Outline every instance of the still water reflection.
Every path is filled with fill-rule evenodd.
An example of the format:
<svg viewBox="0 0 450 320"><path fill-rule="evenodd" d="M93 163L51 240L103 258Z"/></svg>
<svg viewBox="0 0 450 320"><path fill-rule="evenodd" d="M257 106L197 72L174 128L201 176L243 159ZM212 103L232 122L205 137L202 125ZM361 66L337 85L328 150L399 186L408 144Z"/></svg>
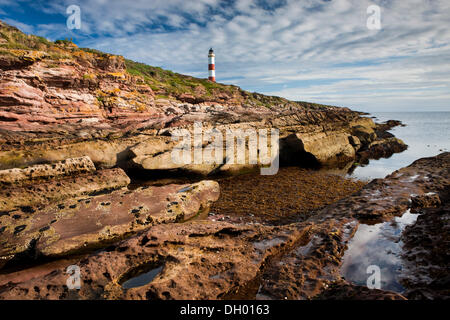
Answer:
<svg viewBox="0 0 450 320"><path fill-rule="evenodd" d="M405 226L415 223L419 214L411 214L408 209L401 217L397 217L390 221L371 225L361 224L349 244L343 258L343 263L341 269L341 274L346 280L359 285L366 285L367 279L370 275L366 272L368 266L375 265L379 267L381 271L381 289L393 291L401 293L405 290L398 280L398 276L402 270L401 249L403 244L400 238Z"/></svg>

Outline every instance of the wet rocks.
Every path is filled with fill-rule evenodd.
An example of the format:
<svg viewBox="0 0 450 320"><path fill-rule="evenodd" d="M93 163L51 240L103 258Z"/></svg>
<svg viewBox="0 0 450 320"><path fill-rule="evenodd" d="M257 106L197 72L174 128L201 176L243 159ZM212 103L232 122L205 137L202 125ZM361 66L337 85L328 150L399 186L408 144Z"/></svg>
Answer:
<svg viewBox="0 0 450 320"><path fill-rule="evenodd" d="M391 156L392 154L401 152L407 149L407 145L400 139L393 137L386 137L388 138L379 139L372 142L366 146L358 153L357 158L360 163L368 163L369 159L374 159L387 158Z"/></svg>
<svg viewBox="0 0 450 320"><path fill-rule="evenodd" d="M314 224L309 233L310 236L292 250L275 261L263 271L261 285L256 296L257 299L274 299L278 300L289 299L300 300L310 299L323 291L332 283L340 279L339 269L346 244L356 230L358 225L355 221L347 219L343 219L339 221L330 221L320 224Z"/></svg>
<svg viewBox="0 0 450 320"><path fill-rule="evenodd" d="M387 131L396 126L402 125L401 121L393 120L389 120L384 123L365 123L356 125L352 127L352 136L349 137L351 145L358 151L356 155L356 161L360 163L368 163L369 159L379 159L383 157L390 157L392 154L401 152L407 149L407 145L402 140L395 137L392 133Z"/></svg>
<svg viewBox="0 0 450 320"><path fill-rule="evenodd" d="M83 157L69 159L49 164L42 164L20 169L20 168L9 169L0 171L0 184L2 188L0 192L0 211L7 212L17 210L24 211L23 207L30 207L33 212L39 207L56 201L60 201L69 198L109 191L127 186L130 182L130 180L123 170L119 168L96 171L94 164L89 157Z"/></svg>
<svg viewBox="0 0 450 320"><path fill-rule="evenodd" d="M397 120L388 120L388 121L381 123L377 123L375 130L376 133L378 137L383 139L391 137L394 135L390 133L389 130L397 126L405 126L401 121Z"/></svg>
<svg viewBox="0 0 450 320"><path fill-rule="evenodd" d="M66 286L67 275L64 268L59 268L48 274L24 281L17 284L10 283L0 287L0 299L35 299L39 298L52 299L218 299L251 282L257 276L262 265L273 256L288 248L305 235L308 229L307 224L300 228L289 226L282 227L238 226L223 222L207 223L198 222L189 224L159 225L153 227L141 235L122 242L107 250L95 255L89 256L74 263L80 267L82 281L81 290L69 290ZM134 276L162 267L153 280L140 286L127 289L122 284ZM33 288L35 287L41 288L38 293Z"/></svg>
<svg viewBox="0 0 450 320"><path fill-rule="evenodd" d="M352 135L348 137L350 144L354 147L355 151L358 151L360 148L362 144L361 143L361 142L358 137L354 136L352 136Z"/></svg>
<svg viewBox="0 0 450 320"><path fill-rule="evenodd" d="M389 175L383 179L374 179L358 192L350 197L341 200L324 209L321 215L327 218L335 217L336 214L353 216L359 219L379 220L388 219L396 215L401 214L411 207L417 207L421 202L417 199L432 198L434 202L437 202L436 196L426 195L430 192L434 193L438 193L447 188L449 183L448 178L449 174L450 153L446 152L434 157L420 159L416 161L409 166L396 171ZM423 205L427 205L424 201Z"/></svg>
<svg viewBox="0 0 450 320"><path fill-rule="evenodd" d="M347 132L343 131L339 132L327 131L323 132L313 133L297 133L296 136L298 139L298 144L302 146L302 151L310 154L321 164L327 164L331 162L348 162L355 158L355 148L350 143ZM287 157L292 156L288 154Z"/></svg>
<svg viewBox="0 0 450 320"><path fill-rule="evenodd" d="M68 200L58 204L49 205L15 217L10 213L1 217L1 225L5 226L0 243L0 255L5 259L10 259L20 254L28 251L27 255L34 257L42 255L47 256L54 256L65 255L91 248L97 247L144 229L156 224L181 221L194 216L202 209L207 209L210 203L218 198L219 194L218 184L213 181L203 181L192 185L171 185L160 187L143 187L132 191L124 189L97 196L79 197ZM187 186L191 187L183 190Z"/></svg>
<svg viewBox="0 0 450 320"><path fill-rule="evenodd" d="M157 198L148 201L161 203L160 211L151 215L152 219L160 221L141 228L138 219L144 219L149 215L132 201L143 203L150 195L138 188L136 193L125 194L120 190L109 195L94 197L86 207L81 202L82 210L73 207L77 221L69 215L59 218L57 227L49 226L36 241L35 248L44 254L55 255L77 248L84 241L102 242L99 237L101 226L94 226L94 221L107 222L106 218L99 219L98 210L105 210L106 216L121 198L133 217L136 228L144 231L119 242L117 238L107 246L103 243L103 250L69 261L65 264L11 274L11 282L3 280L0 289L0 299L219 299L390 299L448 297L446 253L448 249L447 209L442 207L448 199L449 152L435 157L421 159L383 179L379 179L363 187L360 191L309 215L301 222L275 226L240 220L214 221L210 218L186 223L165 224L177 220L176 213L189 192L195 191L196 185L156 187L151 194ZM347 244L358 228L358 219L365 221L370 217L388 219L411 206L410 198L431 193L438 194L442 205L435 208L424 208L428 203L422 203L421 213L415 225L407 227L402 239L405 244L405 277L403 282L407 290L404 295L381 290L372 290L346 282L341 276L340 269ZM69 290L66 285L67 277L66 268L70 264L80 266L82 281L81 290ZM123 223L112 226L107 230L123 232L129 218L113 210ZM80 238L67 230L78 230L80 224L86 235ZM47 232L52 228L62 236L56 241ZM89 218L94 206L97 220ZM27 228L17 232L16 236L29 232ZM199 208L196 204L190 212L198 212ZM214 198L207 192L204 198ZM94 231L86 234L88 227ZM188 198L187 203L197 202ZM25 224L18 222L16 228ZM183 207L182 212L190 211Z"/></svg>
<svg viewBox="0 0 450 320"><path fill-rule="evenodd" d="M80 291L69 291L65 286L67 275L63 267L45 275L41 273L34 278L21 280L19 275L12 277L17 283L5 284L0 290L0 296L5 299L15 298L26 299L36 298L59 299L175 299L192 298L196 299L238 297L265 299L310 299L336 291L335 284L341 281L339 270L346 245L358 226L357 221L352 217L358 217L362 207L349 206L346 211L341 207L332 205L308 217L305 222L275 227L249 223L239 225L211 220L169 225L160 222L176 221L176 216L171 215L185 198L175 196L194 190L195 186L187 186L173 188L174 197L164 197L158 213L151 214L153 220L161 219L159 224L151 224L140 229L138 220L148 217L147 211L132 202L137 198L141 204L150 194L142 198L141 194L151 187L128 194L118 191L91 199L89 204L81 203L67 211L74 210L76 219L69 214L55 222L36 240L35 248L43 254L57 255L80 247L80 243L98 243L106 238L99 239L99 234L113 239L127 230L131 218L138 230L148 229L145 233L112 245L107 250L88 256L76 263L82 269L83 285ZM422 181L417 174L420 166L420 174L433 177L433 170L439 172L439 167L432 160L433 167L419 162L387 179L385 185L391 180L404 185L397 195L390 192L395 205L408 189L411 182ZM367 297L398 297L394 295L367 294L364 289L342 286L338 289L342 298L351 298L358 294ZM108 220L93 214L94 210L104 210L107 217L109 212L116 212L113 219L121 221L107 227L109 232L100 232ZM159 269L151 279L131 288L124 288L123 284L130 280L152 272ZM128 217L119 214L125 210L117 210L117 201L121 201L130 209ZM366 189L373 195L375 184L368 184L361 192ZM350 197L354 203L362 195L358 193ZM59 235L57 242L51 236L50 230ZM45 288L36 293L32 288L36 286ZM83 230L83 236L74 234L74 230ZM158 188L164 195L172 192L161 191L166 186ZM15 235L26 234L27 230L23 230ZM104 222L96 227L94 221ZM335 213L330 219L330 210ZM191 211L198 212L199 206ZM147 201L157 202L154 198ZM168 221L166 215L172 216ZM91 215L97 219L92 221Z"/></svg>
<svg viewBox="0 0 450 320"><path fill-rule="evenodd" d="M435 193L431 192L428 193L411 197L411 208L415 211L419 211L419 213L421 208L439 207L441 205L441 201L439 195Z"/></svg>
<svg viewBox="0 0 450 320"><path fill-rule="evenodd" d="M400 276L401 282L406 289L404 295L409 299L449 299L450 295L450 287L449 274L450 268L448 264L450 249L450 228L449 224L450 216L450 210L448 192L448 185L446 195L441 192L442 200L441 206L434 202L430 203L438 208L427 208L430 202L424 204L424 209L418 210L421 212L415 224L407 227L401 239L404 243L402 257L404 261L404 267ZM438 198L434 197L432 199L436 200Z"/></svg>
<svg viewBox="0 0 450 320"><path fill-rule="evenodd" d="M352 135L356 136L363 144L369 144L377 138L377 136L374 131L373 128L365 126L359 125L352 127Z"/></svg>
<svg viewBox="0 0 450 320"><path fill-rule="evenodd" d="M401 284L405 289L403 296L409 299L448 299L449 295L448 284L448 258L449 246L448 204L450 185L450 153L446 152L434 157L423 158L416 161L409 166L396 171L384 179L377 179L368 184L359 192L324 209L317 218L324 217L328 219L339 219L345 216L352 216L364 222L372 223L391 219L393 215L401 215L409 209L420 214L417 218L416 222L406 227L400 239L403 243L402 250L399 254L402 268L398 275ZM345 292L344 299L351 298L355 295L360 299L365 298L358 295L362 292L359 288L355 293L352 287L350 294ZM327 293L321 298L330 298ZM332 290L332 294L341 294Z"/></svg>

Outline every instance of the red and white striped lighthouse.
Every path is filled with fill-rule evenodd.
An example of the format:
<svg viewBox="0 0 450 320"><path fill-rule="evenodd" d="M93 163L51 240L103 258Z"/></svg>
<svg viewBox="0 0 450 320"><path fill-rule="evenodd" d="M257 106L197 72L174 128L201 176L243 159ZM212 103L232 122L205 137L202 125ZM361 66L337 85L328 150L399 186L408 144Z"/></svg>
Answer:
<svg viewBox="0 0 450 320"><path fill-rule="evenodd" d="M214 52L212 48L210 48L208 56L209 63L208 65L209 75L208 80L215 82L215 57Z"/></svg>

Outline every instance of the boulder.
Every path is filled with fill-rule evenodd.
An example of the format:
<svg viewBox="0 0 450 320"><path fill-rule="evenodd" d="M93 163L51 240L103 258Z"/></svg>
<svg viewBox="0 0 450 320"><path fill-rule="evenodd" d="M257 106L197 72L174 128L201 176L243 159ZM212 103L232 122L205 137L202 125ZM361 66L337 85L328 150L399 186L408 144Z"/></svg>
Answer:
<svg viewBox="0 0 450 320"><path fill-rule="evenodd" d="M408 166L398 170L387 176L383 179L374 179L358 192L351 196L340 200L321 210L320 215L325 219L333 219L344 216L352 216L363 221L378 221L387 220L397 215L401 215L409 209L419 208L421 206L434 206L438 205L441 192L446 192L450 183L449 178L450 153L446 152L434 157L419 159Z"/></svg>
<svg viewBox="0 0 450 320"><path fill-rule="evenodd" d="M313 155L320 163L325 164L336 161L337 162L341 161L346 162L354 158L355 154L355 150L351 144L349 143L348 134L344 132L323 132L316 134L297 134L297 137L302 141L305 151Z"/></svg>
<svg viewBox="0 0 450 320"><path fill-rule="evenodd" d="M414 300L448 300L450 293L450 282L448 261L450 249L450 243L449 239L450 231L450 226L448 222L450 219L450 213L449 194L447 189L440 192L441 197L440 204L435 207L422 208L415 224L407 226L400 239L404 243L403 248L402 257L404 264L399 278L405 289L404 295L409 299ZM437 198L433 197L435 202L426 204L435 206Z"/></svg>
<svg viewBox="0 0 450 320"><path fill-rule="evenodd" d="M348 138L350 143L354 148L357 152L361 147L361 142L358 137L351 135Z"/></svg>
<svg viewBox="0 0 450 320"><path fill-rule="evenodd" d="M369 144L377 138L375 131L372 128L363 126L362 125L358 125L353 127L352 128L352 135L356 136L363 144L367 145Z"/></svg>

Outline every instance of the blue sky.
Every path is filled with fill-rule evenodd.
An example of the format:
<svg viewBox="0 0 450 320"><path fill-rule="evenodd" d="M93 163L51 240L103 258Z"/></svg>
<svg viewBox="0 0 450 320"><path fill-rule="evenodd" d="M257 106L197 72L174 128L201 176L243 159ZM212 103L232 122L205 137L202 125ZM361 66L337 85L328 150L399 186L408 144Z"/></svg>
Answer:
<svg viewBox="0 0 450 320"><path fill-rule="evenodd" d="M344 106L363 111L450 111L450 0L372 0L240 0L232 1L210 0L136 0L130 1L108 0L0 0L0 18L25 32L43 36L51 40L71 38L79 45L121 55L134 60L203 78L207 76L207 51L212 46L216 54L216 79L220 82L238 85L247 90L276 95L292 99ZM366 25L367 7L375 4L381 8L381 30L369 30ZM78 5L81 10L81 30L69 30L66 25L68 5Z"/></svg>

